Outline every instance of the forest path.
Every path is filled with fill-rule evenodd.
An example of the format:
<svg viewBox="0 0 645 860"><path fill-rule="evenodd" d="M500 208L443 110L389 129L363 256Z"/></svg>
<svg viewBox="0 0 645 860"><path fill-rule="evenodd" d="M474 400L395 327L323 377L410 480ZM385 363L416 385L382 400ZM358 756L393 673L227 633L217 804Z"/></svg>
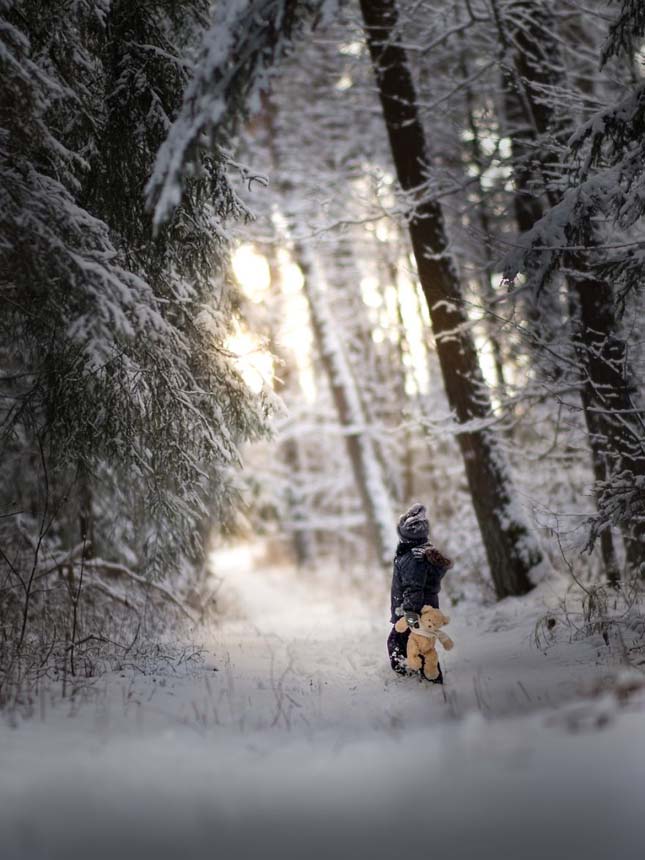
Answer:
<svg viewBox="0 0 645 860"><path fill-rule="evenodd" d="M383 647L388 628L384 586L360 601L350 586L341 589L333 573L301 576L288 569L268 567L240 549L217 558L217 570L225 579L220 599L229 608L220 627L208 635L208 657L201 665L181 657L144 673L131 666L99 680L91 696L52 704L43 699L33 718L14 727L0 724L0 828L3 860L202 857L323 858L367 857L376 860L401 853L450 858L635 858L645 836L641 806L645 783L645 731L642 699L620 709L612 695L580 699L580 689L611 673L598 642L554 644L545 654L535 648L531 629L553 595L543 588L533 597L488 609L456 607L450 629L457 647L442 658L447 678L445 689L392 675Z"/></svg>

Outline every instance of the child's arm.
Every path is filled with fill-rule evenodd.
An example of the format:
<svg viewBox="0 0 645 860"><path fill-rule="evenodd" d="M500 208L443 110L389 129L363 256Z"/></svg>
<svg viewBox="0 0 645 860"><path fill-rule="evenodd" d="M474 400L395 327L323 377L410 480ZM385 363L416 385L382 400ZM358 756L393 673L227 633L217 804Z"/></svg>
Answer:
<svg viewBox="0 0 645 860"><path fill-rule="evenodd" d="M427 578L429 576L429 584L433 586L435 591L439 592L441 585L441 581L449 569L453 567L453 561L442 554L430 541L422 546L416 547L412 550L412 554L417 562L424 566Z"/></svg>
<svg viewBox="0 0 645 860"><path fill-rule="evenodd" d="M420 559L410 553L401 560L399 568L403 593L402 608L406 614L410 612L419 613L424 605L424 593L428 572L428 567L424 559Z"/></svg>

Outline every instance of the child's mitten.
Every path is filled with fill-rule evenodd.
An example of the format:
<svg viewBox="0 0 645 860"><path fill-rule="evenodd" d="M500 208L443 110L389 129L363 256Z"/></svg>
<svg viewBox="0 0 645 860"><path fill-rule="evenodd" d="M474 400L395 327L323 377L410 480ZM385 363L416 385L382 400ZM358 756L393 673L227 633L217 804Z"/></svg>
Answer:
<svg viewBox="0 0 645 860"><path fill-rule="evenodd" d="M416 612L408 610L407 609L404 613L405 620L409 628L414 629L419 628L420 615Z"/></svg>

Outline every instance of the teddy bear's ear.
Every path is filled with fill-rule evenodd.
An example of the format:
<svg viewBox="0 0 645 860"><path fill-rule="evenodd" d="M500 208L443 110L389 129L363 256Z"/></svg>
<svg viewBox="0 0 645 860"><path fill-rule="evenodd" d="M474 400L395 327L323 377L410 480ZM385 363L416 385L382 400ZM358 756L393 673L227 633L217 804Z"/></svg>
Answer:
<svg viewBox="0 0 645 860"><path fill-rule="evenodd" d="M444 624L448 624L450 621L450 616L446 615L447 614L442 613L443 621L442 623Z"/></svg>

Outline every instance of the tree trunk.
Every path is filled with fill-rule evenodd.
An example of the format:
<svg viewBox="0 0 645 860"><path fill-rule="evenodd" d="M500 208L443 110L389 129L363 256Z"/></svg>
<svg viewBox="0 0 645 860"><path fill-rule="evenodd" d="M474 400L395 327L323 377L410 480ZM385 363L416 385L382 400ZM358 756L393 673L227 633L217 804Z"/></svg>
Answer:
<svg viewBox="0 0 645 860"><path fill-rule="evenodd" d="M303 501L300 492L294 488L294 481L288 480L286 492L286 502L289 519L294 553L297 567L306 567L315 556L314 536L307 525L303 509ZM275 392L280 395L289 387L291 367L288 357L283 356L283 348L271 325L269 344L271 352L277 357L281 364L280 373L276 375ZM297 439L289 435L281 445L281 456L289 471L289 475L297 478L302 472L302 453ZM271 283L275 295L281 295L281 275L275 251L273 247L267 256Z"/></svg>
<svg viewBox="0 0 645 860"><path fill-rule="evenodd" d="M462 298L459 280L448 250L442 211L437 202L426 199L419 202L408 225L420 281L430 314L448 401L460 425L470 422L480 426L457 434L471 494L498 598L526 593L533 586L528 573L542 561L542 554L536 539L522 517L514 500L514 490L507 462L494 431L480 425L491 418L490 399L483 379ZM412 197L421 195L430 161L429 153L416 105L416 95L405 51L396 41L397 12L394 0L361 0L362 15L398 179L402 187Z"/></svg>
<svg viewBox="0 0 645 860"><path fill-rule="evenodd" d="M632 376L627 356L627 345L618 335L613 291L610 285L582 275L570 275L567 279L578 303L579 321L574 337L575 351L584 367L582 397L590 444L595 453L594 458L599 464L593 468L601 488L613 474L628 471L634 476L645 478L645 453L643 449L644 423L642 414L634 410L635 392L630 383ZM628 569L638 571L645 560L645 548L642 522L623 522L621 526ZM619 580L619 573L614 553L610 556L607 543L612 534L607 526L599 534L603 556L608 558L607 577L613 585ZM601 489L599 502L603 505L609 501Z"/></svg>
<svg viewBox="0 0 645 860"><path fill-rule="evenodd" d="M480 277L482 300L487 304L496 298L492 277L495 263L493 256L493 238L488 204L482 183L482 177L484 169L484 159L479 130L475 117L473 92L469 84L465 92L468 125L471 135L470 145L472 161L477 171L477 203L475 216L478 220L483 239L484 270ZM496 330L495 320L486 314L486 329L492 352L499 397L503 399L506 392L506 383L504 371L502 346ZM468 67L465 48L460 49L460 71L464 80L468 80L470 73Z"/></svg>
<svg viewBox="0 0 645 860"><path fill-rule="evenodd" d="M315 341L330 387L339 422L346 430L344 436L355 482L367 521L369 534L380 562L386 568L390 568L394 547L394 521L382 452L366 432L367 423L360 391L357 387L345 353L336 335L333 318L326 297L320 288L308 248L299 244L294 249L294 258L303 275L303 288L308 304ZM265 96L263 118L267 133L266 144L275 167L281 160L276 147L278 139L274 125L274 107ZM291 190L290 182L284 181L281 188L283 193Z"/></svg>
<svg viewBox="0 0 645 860"><path fill-rule="evenodd" d="M642 447L643 416L635 413L630 387L626 382L632 375L627 358L627 344L618 336L619 328L612 286L588 274L589 266L581 253L568 254L566 280L572 312L573 346L581 368L581 398L591 455L598 506L605 504L602 488L612 473L628 468L633 475L645 477L645 458ZM496 2L493 6L505 63L511 62L503 70L506 109L514 163L515 201L516 220L521 233L529 230L542 217L543 208L536 191L536 186L546 191L550 206L562 199L559 192L547 189L542 173L549 156L539 138L548 133L566 138L558 129L559 119L541 93L558 83L556 76L559 48L553 36L555 24L546 8L524 0L514 3L514 20L527 22L527 26L508 34ZM642 528L625 522L621 527L629 568L638 569L645 559ZM620 576L611 530L606 526L599 534L603 562L609 583L615 584Z"/></svg>
<svg viewBox="0 0 645 860"><path fill-rule="evenodd" d="M374 431L386 423L387 397L383 403L383 392L387 385L377 358L372 337L372 329L360 291L354 291L348 298L348 306L343 308L347 318L342 320L343 342L345 356L354 378L360 380L360 386L356 386L362 412L366 424L372 428L371 443L387 488L389 499L398 501L400 496L399 483L396 464L388 455L381 434ZM351 244L347 237L340 237L335 241L333 257L321 266L322 276L327 286L333 288L332 295L340 295L348 283L360 283L360 274ZM332 317L336 316L332 306L329 306Z"/></svg>
<svg viewBox="0 0 645 860"><path fill-rule="evenodd" d="M325 295L318 282L314 266L305 247L298 247L295 252L296 260L303 274L303 287L308 302L314 336L329 383L340 423L344 430L347 451L368 524L369 533L383 566L390 567L395 543L394 516L383 471L372 440L369 435L357 387L342 346L336 334L335 326Z"/></svg>
<svg viewBox="0 0 645 860"><path fill-rule="evenodd" d="M397 313L398 333L396 343L397 352L396 359L396 366L398 397L401 404L406 403L406 384L405 359L406 351L409 355L409 347L402 310L400 289L396 277L396 270L393 265L391 271L391 280L397 291L397 301L396 305ZM413 440L409 419L406 419L402 442L401 483L401 500L403 507L410 506L415 500L415 470Z"/></svg>

